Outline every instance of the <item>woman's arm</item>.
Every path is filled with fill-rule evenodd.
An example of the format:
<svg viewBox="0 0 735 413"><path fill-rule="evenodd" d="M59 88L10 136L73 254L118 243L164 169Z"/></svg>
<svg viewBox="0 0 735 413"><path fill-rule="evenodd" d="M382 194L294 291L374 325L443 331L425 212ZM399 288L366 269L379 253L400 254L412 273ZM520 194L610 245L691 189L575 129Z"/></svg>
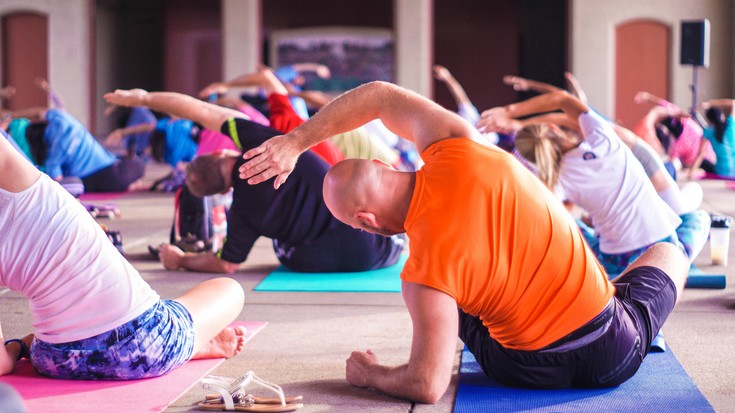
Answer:
<svg viewBox="0 0 735 413"><path fill-rule="evenodd" d="M207 98L210 94L217 93L221 94L226 93L229 89L237 87L256 87L263 88L265 93L269 95L273 93L285 95L288 95L288 91L281 81L276 77L270 68L263 67L255 71L242 75L231 80L222 82L215 82L202 89L198 96L202 98Z"/></svg>
<svg viewBox="0 0 735 413"><path fill-rule="evenodd" d="M703 109L708 109L712 107L716 107L722 109L720 110L727 111L728 115L733 113L733 108L735 105L735 100L731 99L713 99L703 102L699 106Z"/></svg>
<svg viewBox="0 0 735 413"><path fill-rule="evenodd" d="M578 120L571 117L564 113L555 112L553 113L547 113L523 119L518 122L523 127L531 124L550 123L580 132L581 132Z"/></svg>
<svg viewBox="0 0 735 413"><path fill-rule="evenodd" d="M539 113L551 112L560 110L572 118L577 119L580 115L589 111L589 107L572 95L564 91L557 91L543 94L521 102L509 104L504 107L506 114L510 117L516 118Z"/></svg>
<svg viewBox="0 0 735 413"><path fill-rule="evenodd" d="M9 340L5 341L0 326L0 342L5 343L0 348L0 376L12 373L17 363L17 361L23 357L29 357L28 350L34 338L34 334L30 334L20 339Z"/></svg>
<svg viewBox="0 0 735 413"><path fill-rule="evenodd" d="M14 369L17 358L20 353L20 348L17 343L8 343L8 344L0 346L0 376L5 375L11 373ZM1 329L0 325L0 341L5 342Z"/></svg>
<svg viewBox="0 0 735 413"><path fill-rule="evenodd" d="M508 75L503 77L503 82L508 85L513 87L514 90L519 91L532 91L540 93L546 93L560 91L564 90L560 88L545 82L536 81L517 76L512 76Z"/></svg>
<svg viewBox="0 0 735 413"><path fill-rule="evenodd" d="M153 123L148 124L141 124L123 128L116 129L109 134L105 140L106 145L114 145L118 143L125 137L132 134L145 132L149 132L154 130L156 125Z"/></svg>
<svg viewBox="0 0 735 413"><path fill-rule="evenodd" d="M512 121L515 118L561 110L564 112L563 116L570 118L562 121L560 117L556 118L557 115L551 116L547 119L556 119L556 124L576 124L579 116L589 110L588 106L572 95L564 91L559 90L554 92L546 93L524 101L484 111L480 120L477 126L479 130L494 131L502 131L508 128L509 125L513 126Z"/></svg>

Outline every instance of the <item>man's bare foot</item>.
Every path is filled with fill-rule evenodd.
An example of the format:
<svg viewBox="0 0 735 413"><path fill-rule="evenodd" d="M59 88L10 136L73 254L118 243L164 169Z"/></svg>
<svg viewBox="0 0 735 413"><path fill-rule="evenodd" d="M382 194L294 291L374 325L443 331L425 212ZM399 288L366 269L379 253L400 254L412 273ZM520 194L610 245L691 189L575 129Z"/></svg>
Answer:
<svg viewBox="0 0 735 413"><path fill-rule="evenodd" d="M227 358L237 355L243 350L247 331L245 327L240 326L228 327L223 330L192 357L192 359Z"/></svg>

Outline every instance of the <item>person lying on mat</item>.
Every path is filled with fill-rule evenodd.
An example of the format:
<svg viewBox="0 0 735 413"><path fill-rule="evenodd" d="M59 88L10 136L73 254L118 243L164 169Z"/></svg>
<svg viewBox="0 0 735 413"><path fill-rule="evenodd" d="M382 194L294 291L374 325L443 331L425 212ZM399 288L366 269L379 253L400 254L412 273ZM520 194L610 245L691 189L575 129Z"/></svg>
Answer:
<svg viewBox="0 0 735 413"><path fill-rule="evenodd" d="M704 110L706 119L709 123L707 127L704 131L703 136L710 144L715 153L716 160L713 168L715 174L727 178L735 178L735 114L733 113L735 106L735 100L729 99L713 99L699 104L698 108ZM696 170L702 163L706 155L706 145L703 145L692 169Z"/></svg>
<svg viewBox="0 0 735 413"><path fill-rule="evenodd" d="M404 299L413 322L413 342L408 364L393 367L381 364L372 350L352 352L346 363L346 379L355 386L375 388L394 396L433 404L443 395L451 379L457 346L457 332L489 376L506 385L536 388L617 386L632 376L647 353L652 339L670 313L683 287L688 265L682 252L670 243L657 243L632 264L617 281L610 281L561 202L530 172L511 155L498 148L478 144L479 132L457 115L415 93L385 82L372 82L343 94L298 128L244 153L248 161L240 167L240 177L255 186L287 187L300 154L317 141L378 117L397 134L414 140L426 164L416 173L395 171L381 164L363 160L346 160L335 165L326 176L323 189L326 203L334 215L348 225L374 233L389 234L407 231L411 252L401 275ZM578 116L588 116L580 106Z"/></svg>
<svg viewBox="0 0 735 413"><path fill-rule="evenodd" d="M279 191L267 186L251 186L237 178L238 168L244 162L238 153L224 152L196 157L187 167L186 185L195 196L202 196L225 192L233 187L233 201L227 217L227 236L223 247L217 252L186 253L173 245L163 245L158 255L166 269L187 269L196 271L230 273L246 260L256 240L262 236L272 239L275 253L280 262L293 271L306 272L345 272L377 269L396 264L405 243L401 236L385 237L356 230L340 222L332 216L324 203L321 187L329 165L322 159L310 151L296 165L293 181ZM156 110L191 119L212 130L219 130L233 139L241 149L248 150L279 134L278 131L247 120L240 112L201 101L182 94L167 92L152 92L137 89L128 91L120 90L104 95L109 103L121 105L144 105Z"/></svg>
<svg viewBox="0 0 735 413"><path fill-rule="evenodd" d="M241 327L226 327L242 312L244 293L239 283L231 278L218 278L205 281L174 300L162 300L125 258L120 254L82 204L48 176L40 172L4 139L0 139L0 243L0 286L23 294L29 301L35 332L20 339L7 340L0 348L0 375L10 374L20 358L27 358L41 374L59 379L126 380L160 376L180 366L190 359L231 357L239 353L244 345L246 331Z"/></svg>

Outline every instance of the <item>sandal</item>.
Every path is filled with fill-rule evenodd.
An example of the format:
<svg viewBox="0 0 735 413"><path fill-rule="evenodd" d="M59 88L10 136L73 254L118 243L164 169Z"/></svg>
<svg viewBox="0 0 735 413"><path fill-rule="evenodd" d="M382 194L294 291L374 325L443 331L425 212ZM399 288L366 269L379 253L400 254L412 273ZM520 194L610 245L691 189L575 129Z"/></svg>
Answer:
<svg viewBox="0 0 735 413"><path fill-rule="evenodd" d="M197 405L198 409L213 411L273 412L286 412L295 410L303 406L301 396L290 397L286 398L281 387L275 384L265 381L250 371L237 379L220 376L208 376L202 380L204 389L216 390L217 394L211 394L206 396L205 400ZM244 390L251 382L274 392L279 397L269 398L254 396Z"/></svg>

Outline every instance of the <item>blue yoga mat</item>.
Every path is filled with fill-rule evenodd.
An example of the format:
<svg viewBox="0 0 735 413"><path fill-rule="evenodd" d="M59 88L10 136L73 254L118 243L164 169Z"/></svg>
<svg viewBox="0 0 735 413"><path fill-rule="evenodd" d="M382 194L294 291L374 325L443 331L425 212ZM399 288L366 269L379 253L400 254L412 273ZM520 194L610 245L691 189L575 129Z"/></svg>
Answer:
<svg viewBox="0 0 735 413"><path fill-rule="evenodd" d="M404 254L400 258L398 263L392 266L376 270L357 272L311 273L303 273L291 271L282 266L268 275L255 287L255 291L312 292L401 292L400 274L408 256Z"/></svg>
<svg viewBox="0 0 735 413"><path fill-rule="evenodd" d="M612 412L616 413L625 412L685 412L689 413L714 412L712 407L692 381L671 351L663 353L650 353L645 359L638 372L630 379L618 387L602 389L533 390L505 387L494 382L485 375L471 353L466 348L463 353L454 413L507 412L592 412L599 413Z"/></svg>

